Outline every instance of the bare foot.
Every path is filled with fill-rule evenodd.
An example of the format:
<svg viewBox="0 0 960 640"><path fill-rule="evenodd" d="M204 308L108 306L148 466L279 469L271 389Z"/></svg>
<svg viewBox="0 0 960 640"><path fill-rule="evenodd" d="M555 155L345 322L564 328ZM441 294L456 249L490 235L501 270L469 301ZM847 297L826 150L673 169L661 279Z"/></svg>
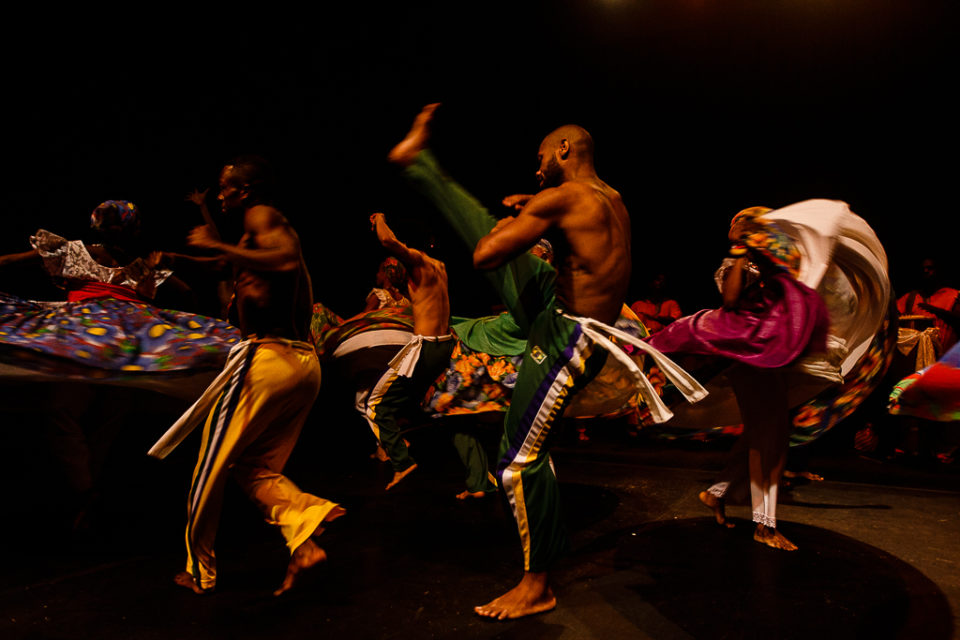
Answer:
<svg viewBox="0 0 960 640"><path fill-rule="evenodd" d="M522 581L511 590L487 604L475 607L475 612L479 615L499 620L516 618L552 610L556 605L556 599L547 583L547 572L534 573L525 571Z"/></svg>
<svg viewBox="0 0 960 640"><path fill-rule="evenodd" d="M406 469L402 471L395 471L393 478L389 484L385 486L385 490L389 490L396 485L416 469L418 465L415 463Z"/></svg>
<svg viewBox="0 0 960 640"><path fill-rule="evenodd" d="M770 528L759 523L754 533L754 540L773 548L789 551L795 551L799 548L787 539L778 531L774 528Z"/></svg>
<svg viewBox="0 0 960 640"><path fill-rule="evenodd" d="M699 493L699 499L702 503L713 511L717 524L728 528L732 528L736 525L727 521L725 515L725 504L724 500L706 491Z"/></svg>
<svg viewBox="0 0 960 640"><path fill-rule="evenodd" d="M178 585L190 589L195 593L201 595L209 593L213 589L202 589L196 582L191 574L185 570L175 575L174 582Z"/></svg>
<svg viewBox="0 0 960 640"><path fill-rule="evenodd" d="M370 459L375 459L381 462L388 462L389 458L386 452L383 447L378 445L374 453L370 455Z"/></svg>
<svg viewBox="0 0 960 640"><path fill-rule="evenodd" d="M413 162L416 155L425 148L429 135L429 124L435 111L441 103L433 103L425 106L416 117L409 132L388 154L388 160L393 163L406 166Z"/></svg>
<svg viewBox="0 0 960 640"><path fill-rule="evenodd" d="M312 574L312 570L318 567L327 560L326 552L309 538L296 549L291 557L284 580L280 587L272 593L276 597L288 591L298 584L302 583L307 576Z"/></svg>
<svg viewBox="0 0 960 640"><path fill-rule="evenodd" d="M346 514L346 510L338 505L332 508L322 522L320 526L317 527L311 535L312 537L316 537L322 534L324 530L323 523L329 523Z"/></svg>
<svg viewBox="0 0 960 640"><path fill-rule="evenodd" d="M478 499L480 498L484 498L487 492L481 491L472 492L465 490L456 495L457 500L466 500L470 498Z"/></svg>

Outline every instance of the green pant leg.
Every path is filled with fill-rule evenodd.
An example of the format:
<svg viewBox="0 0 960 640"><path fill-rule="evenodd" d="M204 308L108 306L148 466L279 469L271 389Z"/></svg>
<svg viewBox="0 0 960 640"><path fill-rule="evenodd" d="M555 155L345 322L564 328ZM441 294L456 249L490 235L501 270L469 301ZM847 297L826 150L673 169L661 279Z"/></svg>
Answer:
<svg viewBox="0 0 960 640"><path fill-rule="evenodd" d="M568 543L560 512L558 485L549 457L549 438L552 428L561 417L570 399L600 371L607 357L606 351L594 347L577 324L563 318L553 310L548 310L538 317L530 334L527 351L519 369L510 407L505 418L504 436L501 442L498 475L516 520L523 548L525 571L547 571L564 552Z"/></svg>
<svg viewBox="0 0 960 640"><path fill-rule="evenodd" d="M466 473L466 489L472 493L481 492L490 493L496 491L498 485L491 479L486 453L475 435L464 431L458 431L453 434L452 442L464 466Z"/></svg>
<svg viewBox="0 0 960 640"><path fill-rule="evenodd" d="M395 471L403 471L415 463L401 435L400 419L414 410L413 389L415 382L410 378L406 378L391 370L387 374L391 376L386 382L378 397L372 397L368 402L368 415L378 429L377 436Z"/></svg>
<svg viewBox="0 0 960 640"><path fill-rule="evenodd" d="M374 389L367 403L367 415L377 427L379 441L387 454L395 471L402 471L415 464L401 435L400 422L401 417L419 417L421 413L420 404L431 383L447 368L455 342L454 338L439 342L424 340L416 366L410 377L399 376L394 370L389 370Z"/></svg>
<svg viewBox="0 0 960 640"><path fill-rule="evenodd" d="M404 177L428 199L432 202L472 253L480 239L487 235L496 224L496 220L482 204L444 173L429 149L418 153L413 163L404 169ZM523 253L497 269L484 271L484 275L494 288L522 331L527 332L538 313L554 304L556 271L548 263L528 253Z"/></svg>

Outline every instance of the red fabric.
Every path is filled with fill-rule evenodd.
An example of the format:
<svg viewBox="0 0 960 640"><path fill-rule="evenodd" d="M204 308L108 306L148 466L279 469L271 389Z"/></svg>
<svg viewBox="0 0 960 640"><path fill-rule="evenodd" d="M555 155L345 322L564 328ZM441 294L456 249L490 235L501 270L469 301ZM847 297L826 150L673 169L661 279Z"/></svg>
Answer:
<svg viewBox="0 0 960 640"><path fill-rule="evenodd" d="M670 317L675 320L680 318L682 314L681 310L677 302L673 300L665 300L659 306L647 300L639 300L633 304L630 308L639 317L650 333L654 333L664 328L664 325L654 318L661 317Z"/></svg>
<svg viewBox="0 0 960 640"><path fill-rule="evenodd" d="M956 289L943 287L927 298L923 297L919 292L910 292L898 299L897 306L900 315L917 315L934 318L933 325L939 330L942 348L938 355L946 352L956 343L958 339L956 334L948 324L936 317L931 313L919 307L919 303L927 303L933 306L949 311L959 304L960 292ZM906 308L912 295L913 303L909 309Z"/></svg>
<svg viewBox="0 0 960 640"><path fill-rule="evenodd" d="M138 296L134 290L126 286L95 282L82 282L78 288L68 291L67 298L69 302L76 302L89 299L108 297L133 302L145 302L142 298Z"/></svg>

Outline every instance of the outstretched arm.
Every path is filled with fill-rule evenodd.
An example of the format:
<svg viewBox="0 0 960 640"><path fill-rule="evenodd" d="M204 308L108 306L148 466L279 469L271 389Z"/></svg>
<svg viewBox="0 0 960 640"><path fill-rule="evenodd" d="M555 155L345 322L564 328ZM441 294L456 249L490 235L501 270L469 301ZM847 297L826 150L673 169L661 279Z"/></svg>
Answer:
<svg viewBox="0 0 960 640"><path fill-rule="evenodd" d="M918 307L932 314L956 330L960 329L960 297L958 297L952 310L946 310L924 302L918 303Z"/></svg>
<svg viewBox="0 0 960 640"><path fill-rule="evenodd" d="M370 219L372 230L376 232L378 239L383 247L393 256L395 257L409 269L423 262L423 260L421 252L409 248L405 244L398 240L394 233L389 227L386 222L384 213L378 213L371 214Z"/></svg>
<svg viewBox="0 0 960 640"><path fill-rule="evenodd" d="M479 241L474 252L474 266L479 269L492 269L498 267L527 250L539 240L550 228L556 225L561 215L571 207L573 195L570 189L562 187L545 189L528 200L518 216L501 219L490 233Z"/></svg>
<svg viewBox="0 0 960 640"><path fill-rule="evenodd" d="M245 219L245 237L252 240L255 248L236 246L218 240L208 225L197 227L188 235L188 244L196 247L212 249L218 251L228 260L236 265L258 271L293 271L299 268L301 257L298 238L280 214L273 207L259 206L247 211Z"/></svg>
<svg viewBox="0 0 960 640"><path fill-rule="evenodd" d="M36 260L40 258L39 252L35 249L30 250L25 252L5 255L0 256L0 267L4 267L13 264Z"/></svg>

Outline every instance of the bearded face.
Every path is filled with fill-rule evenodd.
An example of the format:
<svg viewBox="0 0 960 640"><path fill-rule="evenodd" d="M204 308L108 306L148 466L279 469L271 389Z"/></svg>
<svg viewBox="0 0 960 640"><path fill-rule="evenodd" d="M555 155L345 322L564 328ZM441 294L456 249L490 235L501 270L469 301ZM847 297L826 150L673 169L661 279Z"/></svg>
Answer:
<svg viewBox="0 0 960 640"><path fill-rule="evenodd" d="M541 189L559 186L563 181L563 172L557 159L554 153L542 153L540 159L540 167L536 174L539 185Z"/></svg>

